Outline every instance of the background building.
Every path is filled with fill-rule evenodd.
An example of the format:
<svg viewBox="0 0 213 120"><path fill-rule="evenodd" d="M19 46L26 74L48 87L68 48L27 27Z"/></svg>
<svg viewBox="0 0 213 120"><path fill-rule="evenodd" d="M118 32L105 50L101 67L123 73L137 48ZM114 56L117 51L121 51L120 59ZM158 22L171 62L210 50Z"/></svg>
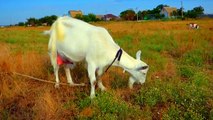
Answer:
<svg viewBox="0 0 213 120"><path fill-rule="evenodd" d="M177 13L177 8L173 7L163 7L160 13L160 14L164 15L165 18L170 18L176 15L173 14L176 13Z"/></svg>
<svg viewBox="0 0 213 120"><path fill-rule="evenodd" d="M75 18L75 17L79 16L83 16L83 14L81 10L75 11L77 10L70 10L68 13L70 16Z"/></svg>

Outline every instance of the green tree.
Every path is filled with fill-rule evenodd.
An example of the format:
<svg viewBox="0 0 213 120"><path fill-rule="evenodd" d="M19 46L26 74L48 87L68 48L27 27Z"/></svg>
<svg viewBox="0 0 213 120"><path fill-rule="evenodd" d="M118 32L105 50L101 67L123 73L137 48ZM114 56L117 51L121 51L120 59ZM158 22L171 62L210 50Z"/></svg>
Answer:
<svg viewBox="0 0 213 120"><path fill-rule="evenodd" d="M18 26L24 26L26 24L24 22L20 22L19 21Z"/></svg>
<svg viewBox="0 0 213 120"><path fill-rule="evenodd" d="M91 13L87 14L89 15L82 15L84 16L80 15L76 15L75 19L76 18L82 20L86 22L95 22L99 20L97 19L95 14Z"/></svg>
<svg viewBox="0 0 213 120"><path fill-rule="evenodd" d="M91 13L87 15L89 16L87 17L89 17L91 22L96 22L97 20L96 15Z"/></svg>
<svg viewBox="0 0 213 120"><path fill-rule="evenodd" d="M172 13L172 17L173 16L177 17L178 16L178 12L177 11L173 11Z"/></svg>
<svg viewBox="0 0 213 120"><path fill-rule="evenodd" d="M37 19L32 17L32 18L27 19L27 24L32 26L36 26L36 25L38 21Z"/></svg>
<svg viewBox="0 0 213 120"><path fill-rule="evenodd" d="M166 5L161 4L151 10L143 10L141 13L142 20L143 19L160 19L164 17L165 16L160 14L160 13L163 7L168 7L170 6Z"/></svg>
<svg viewBox="0 0 213 120"><path fill-rule="evenodd" d="M138 20L142 20L143 19L142 12L143 11L138 11L137 15L138 13Z"/></svg>
<svg viewBox="0 0 213 120"><path fill-rule="evenodd" d="M57 18L57 16L55 15L51 15L53 16L46 16L42 18L40 18L38 24L41 25L43 23L47 23L47 25L52 25L52 24Z"/></svg>
<svg viewBox="0 0 213 120"><path fill-rule="evenodd" d="M204 12L204 8L201 6L199 6L192 9L193 10L188 10L186 14L186 17L191 18L197 18L198 16L203 14Z"/></svg>
<svg viewBox="0 0 213 120"><path fill-rule="evenodd" d="M128 10L123 11L120 13L120 17L124 20L134 20L136 15L135 11L130 9Z"/></svg>
<svg viewBox="0 0 213 120"><path fill-rule="evenodd" d="M83 20L83 16L80 14L78 14L74 17L77 19Z"/></svg>
<svg viewBox="0 0 213 120"><path fill-rule="evenodd" d="M147 16L148 12L149 11L145 10L141 12L142 19L144 20L148 19Z"/></svg>
<svg viewBox="0 0 213 120"><path fill-rule="evenodd" d="M204 14L204 8L201 6L199 6L192 9L197 13L195 14L199 15Z"/></svg>

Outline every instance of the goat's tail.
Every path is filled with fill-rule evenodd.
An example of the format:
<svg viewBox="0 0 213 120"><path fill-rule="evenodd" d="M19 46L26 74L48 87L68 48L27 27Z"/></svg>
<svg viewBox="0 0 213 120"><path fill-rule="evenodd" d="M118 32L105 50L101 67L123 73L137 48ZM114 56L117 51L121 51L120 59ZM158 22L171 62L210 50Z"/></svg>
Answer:
<svg viewBox="0 0 213 120"><path fill-rule="evenodd" d="M52 32L46 31L44 31L44 34L48 34L51 33L50 36L49 42L48 45L48 53L50 57L51 63L53 66L55 68L57 64L57 54L56 39L57 39L56 34L55 27L55 23L53 23L53 24L50 31Z"/></svg>
<svg viewBox="0 0 213 120"><path fill-rule="evenodd" d="M50 56L51 62L54 68L57 64L57 51L58 53L57 48L57 41L63 41L64 37L64 30L62 20L64 19L58 18L53 24L50 30L51 31L46 31L46 34L50 34L50 38L48 46L48 51Z"/></svg>

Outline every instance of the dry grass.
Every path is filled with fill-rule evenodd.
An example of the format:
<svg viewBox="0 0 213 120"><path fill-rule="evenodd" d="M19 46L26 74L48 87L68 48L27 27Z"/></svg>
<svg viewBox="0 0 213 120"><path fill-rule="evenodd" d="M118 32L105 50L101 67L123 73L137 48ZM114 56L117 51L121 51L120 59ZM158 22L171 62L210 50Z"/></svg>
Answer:
<svg viewBox="0 0 213 120"><path fill-rule="evenodd" d="M144 95L142 91L147 91L147 93L153 95L153 99L156 94L151 94L152 88L157 88L152 91L160 90L159 86L165 86L165 83L169 83L175 89L179 90L182 84L182 78L179 72L179 68L183 63L185 67L188 64L199 72L205 73L208 77L212 78L213 70L212 72L213 58L211 57L213 42L212 30L213 20L209 20L186 21L159 21L137 22L106 22L95 23L95 25L102 26L108 29L110 33L119 45L132 55L134 55L138 49L142 49L142 59L148 63L151 67L147 77L147 81L142 87L136 84L134 90L127 89L128 78L128 74L123 74L122 69L113 67L107 73L102 76L103 83L108 89L108 93L112 95L112 103L107 103L113 106L115 104L124 108L118 108L125 119L135 119L139 118L146 119L158 119L167 118L171 114L167 114L173 104L173 98L167 100L164 94L161 94L162 100L153 106L153 102L146 99L142 103L138 102L137 96ZM11 28L1 28L0 31L0 80L0 119L70 119L91 118L98 119L102 118L115 119L123 118L112 109L101 110L99 106L99 99L93 102L87 100L89 95L90 88L86 70L81 62L73 71L72 74L75 82L79 83L83 82L88 85L85 87L78 87L74 88L67 86L63 86L59 89L55 89L53 84L49 84L14 75L12 72L22 73L51 81L55 80L47 52L48 37L40 35L41 31L48 29L47 27L13 27ZM197 49L204 53L202 56L204 60L193 56L188 59L186 54ZM186 23L195 22L201 26L201 30L192 30L187 28ZM60 78L62 82L66 82L64 71L60 69ZM205 98L208 102L208 110L212 110L213 105L212 100ZM195 62L192 59L198 59L205 65L199 66L200 64L196 62L192 64L187 61ZM105 99L98 89L97 92L100 100ZM131 111L133 107L137 112L130 113L126 113L126 108ZM211 88L213 85L212 81L208 82ZM195 55L199 54L199 52L191 52ZM193 77L185 79L189 82ZM210 90L205 85L203 89ZM157 81L160 81L161 85L158 86ZM138 113L145 113L143 114L136 114ZM212 93L211 89L209 92Z"/></svg>

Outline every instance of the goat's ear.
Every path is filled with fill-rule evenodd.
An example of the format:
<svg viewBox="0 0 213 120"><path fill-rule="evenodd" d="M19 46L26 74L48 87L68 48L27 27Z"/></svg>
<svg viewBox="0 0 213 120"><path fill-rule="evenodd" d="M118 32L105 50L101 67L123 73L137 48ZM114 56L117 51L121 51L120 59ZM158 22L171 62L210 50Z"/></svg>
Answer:
<svg viewBox="0 0 213 120"><path fill-rule="evenodd" d="M136 59L139 60L140 60L141 56L141 50L138 50L136 54Z"/></svg>

